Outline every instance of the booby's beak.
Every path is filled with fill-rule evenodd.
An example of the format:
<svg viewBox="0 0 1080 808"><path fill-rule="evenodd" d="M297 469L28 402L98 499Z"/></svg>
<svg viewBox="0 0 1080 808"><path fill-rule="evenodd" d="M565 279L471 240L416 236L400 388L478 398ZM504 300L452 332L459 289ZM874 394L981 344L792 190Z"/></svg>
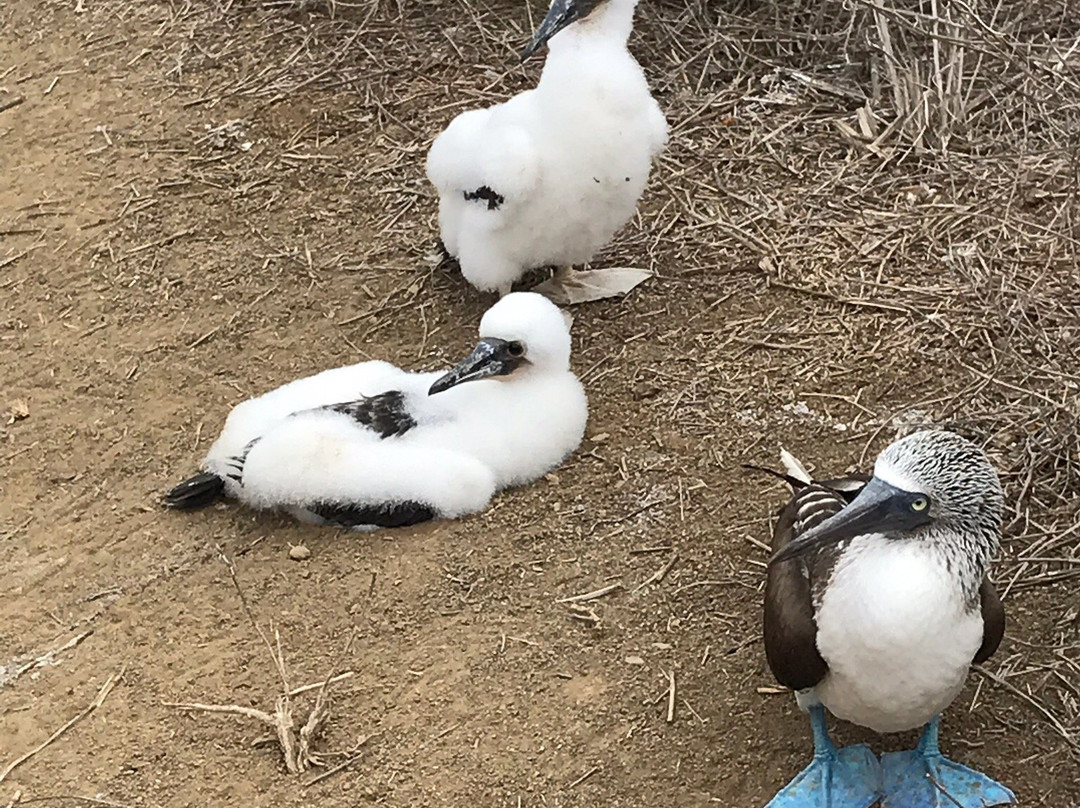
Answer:
<svg viewBox="0 0 1080 808"><path fill-rule="evenodd" d="M774 554L769 561L770 565L800 556L815 549L866 534L908 531L932 521L929 496L906 491L873 477L844 509L794 540Z"/></svg>
<svg viewBox="0 0 1080 808"><path fill-rule="evenodd" d="M435 381L429 389L429 395L435 395L462 383L491 377L508 375L525 362L524 349L521 343L508 341L496 338L486 338L481 340L471 354L444 375Z"/></svg>
<svg viewBox="0 0 1080 808"><path fill-rule="evenodd" d="M587 15L591 11L594 4L588 0L553 0L551 5L543 21L534 34L529 46L524 50L521 56L521 61L525 61L546 44L550 38L567 26Z"/></svg>

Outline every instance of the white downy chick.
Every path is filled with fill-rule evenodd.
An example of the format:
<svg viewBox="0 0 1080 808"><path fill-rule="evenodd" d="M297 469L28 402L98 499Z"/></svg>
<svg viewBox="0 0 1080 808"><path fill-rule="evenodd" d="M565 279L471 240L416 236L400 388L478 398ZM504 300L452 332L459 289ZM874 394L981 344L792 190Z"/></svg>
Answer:
<svg viewBox="0 0 1080 808"><path fill-rule="evenodd" d="M459 262L464 277L476 288L505 295L529 268L558 266L552 297L558 302L578 302L623 293L649 274L642 270L618 269L572 272L569 266L588 262L632 216L649 177L652 161L667 142L667 122L651 94L642 69L626 48L637 0L555 0L525 53L526 58L547 43L550 51L537 86L495 106L460 113L432 145L427 160L427 175L439 192L439 222L443 246Z"/></svg>
<svg viewBox="0 0 1080 808"><path fill-rule="evenodd" d="M581 442L587 418L587 402L583 388L569 366L571 344L568 319L560 309L539 294L519 293L505 296L482 317L480 341L471 354L448 373L412 373L378 360L330 370L293 382L235 407L202 464L203 472L176 486L165 497L166 505L180 509L202 508L227 495L255 508L281 508L304 520L356 528L397 527L436 518L453 518L484 509L496 490L531 482L561 463Z"/></svg>

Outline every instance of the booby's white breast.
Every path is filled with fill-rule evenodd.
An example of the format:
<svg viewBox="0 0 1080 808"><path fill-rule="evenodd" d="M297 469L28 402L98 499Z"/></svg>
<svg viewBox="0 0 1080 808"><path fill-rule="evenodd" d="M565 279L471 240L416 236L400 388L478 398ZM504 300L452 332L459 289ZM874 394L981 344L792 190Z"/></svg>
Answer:
<svg viewBox="0 0 1080 808"><path fill-rule="evenodd" d="M972 660L982 641L983 623L979 610L968 608L957 580L946 568L942 557L917 540L890 540L878 535L856 538L841 555L816 610L818 648L830 671L816 689L817 698L836 716L879 732L897 732L919 727L946 708L961 691Z"/></svg>

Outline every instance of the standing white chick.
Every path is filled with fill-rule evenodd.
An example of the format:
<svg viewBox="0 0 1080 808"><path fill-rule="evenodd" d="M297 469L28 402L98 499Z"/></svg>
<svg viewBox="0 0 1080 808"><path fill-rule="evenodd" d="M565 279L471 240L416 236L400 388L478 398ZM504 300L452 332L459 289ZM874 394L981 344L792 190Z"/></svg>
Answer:
<svg viewBox="0 0 1080 808"><path fill-rule="evenodd" d="M646 184L653 159L667 142L667 123L650 91L642 69L627 49L637 0L555 0L522 58L549 44L549 54L537 87L496 106L460 113L434 142L427 157L427 175L439 192L439 221L442 241L448 253L458 260L464 277L476 288L505 295L527 270L550 265L558 268L554 278L537 289L560 303L600 299L627 292L650 274L640 269L573 271L571 265L588 262L632 216Z"/></svg>

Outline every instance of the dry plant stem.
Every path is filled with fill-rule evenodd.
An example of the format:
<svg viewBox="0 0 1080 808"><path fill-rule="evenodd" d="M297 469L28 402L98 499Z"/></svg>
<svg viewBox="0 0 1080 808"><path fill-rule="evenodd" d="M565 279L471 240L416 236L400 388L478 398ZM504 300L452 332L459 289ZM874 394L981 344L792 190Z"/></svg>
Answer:
<svg viewBox="0 0 1080 808"><path fill-rule="evenodd" d="M362 758L365 752L357 752L338 765L331 768L310 779L302 785L305 788L312 786L348 768L354 763ZM357 749L367 744L367 742L378 735L378 733L373 733L362 737L353 748Z"/></svg>
<svg viewBox="0 0 1080 808"><path fill-rule="evenodd" d="M48 795L50 796L36 797L23 800L16 804L23 805L28 805L36 803L62 802L67 801L99 806L104 806L107 808L132 808L129 805L114 801L98 798L79 795Z"/></svg>
<svg viewBox="0 0 1080 808"><path fill-rule="evenodd" d="M316 698L316 702L305 724L301 729L299 735L299 748L297 754L298 764L301 769L323 765L322 760L311 750L311 745L320 735L330 716L329 693L328 687L333 679L342 659L346 657L351 649L355 636L355 627L350 633L345 645L329 674L320 687Z"/></svg>
<svg viewBox="0 0 1080 808"><path fill-rule="evenodd" d="M293 774L299 773L302 769L298 760L291 704L288 695L281 695L276 699L274 727L277 733L278 740L284 759L288 771Z"/></svg>
<svg viewBox="0 0 1080 808"><path fill-rule="evenodd" d="M663 566L635 588L633 591L635 594L641 590L652 584L662 582L677 561L679 556L675 553Z"/></svg>
<svg viewBox="0 0 1080 808"><path fill-rule="evenodd" d="M229 571L230 577L250 622L271 655L283 688L276 700L273 714L252 708L233 705L215 705L193 702L165 704L185 711L239 715L254 719L272 727L287 770L292 774L302 773L313 767L324 765L322 759L312 749L313 742L319 737L330 717L329 698L329 687L332 683L352 676L354 672L337 673L341 661L351 649L356 629L351 632L343 649L327 677L320 683L294 689L290 687L279 630L273 629L273 643L259 624L240 585L233 562L219 549L219 555ZM291 697L318 688L315 704L303 725L297 730Z"/></svg>
<svg viewBox="0 0 1080 808"><path fill-rule="evenodd" d="M93 629L86 629L73 636L62 645L34 656L21 665L13 668L9 663L8 670L0 679L0 689L16 680L32 669L52 664L58 655L77 646L85 639L93 634Z"/></svg>
<svg viewBox="0 0 1080 808"><path fill-rule="evenodd" d="M577 778L568 785L568 789L573 789L595 774L600 771L600 767L594 766Z"/></svg>
<svg viewBox="0 0 1080 808"><path fill-rule="evenodd" d="M295 688L289 692L290 697L294 697L313 690L320 689L324 689L329 685L335 684L355 676L355 671L346 671L335 675L326 680L309 684Z"/></svg>
<svg viewBox="0 0 1080 808"><path fill-rule="evenodd" d="M275 630L275 635L277 642L277 647L271 644L268 637L256 619L239 582L233 560L225 556L223 552L219 546L218 551L219 556L228 569L231 580L241 602L243 608L251 624L266 647L275 663L275 666L282 681L284 691L287 695L291 689L289 685L283 661L280 656L280 637Z"/></svg>
<svg viewBox="0 0 1080 808"><path fill-rule="evenodd" d="M193 711L228 713L243 715L265 722L272 725L274 721L273 716L269 713L252 708L226 705L212 705L195 702L162 702L163 706ZM315 682L295 688L289 694L291 698L315 690L324 688L329 684L334 684L355 676L355 671L347 671L336 675L327 680Z"/></svg>
<svg viewBox="0 0 1080 808"><path fill-rule="evenodd" d="M1080 742L1043 703L1021 690L1005 679L981 665L975 665L975 670L1009 691L1034 708L1043 715L1067 744L1075 750L1080 751Z"/></svg>
<svg viewBox="0 0 1080 808"><path fill-rule="evenodd" d="M257 709L232 705L217 705L194 702L162 702L163 706L171 707L177 709L187 711L238 715L249 717L267 724L273 727L276 723L275 716Z"/></svg>
<svg viewBox="0 0 1080 808"><path fill-rule="evenodd" d="M276 699L273 723L287 770L293 774L305 770L307 761L298 760L295 728L290 697L291 687L289 683L279 631L272 627L274 635L273 645L255 617L239 582L233 561L219 551L220 556L228 568L231 579L250 622L269 651L282 684L282 694Z"/></svg>
<svg viewBox="0 0 1080 808"><path fill-rule="evenodd" d="M568 603L583 602L598 599L623 588L621 583L615 583L589 592L556 600L558 604Z"/></svg>
<svg viewBox="0 0 1080 808"><path fill-rule="evenodd" d="M33 757L54 742L75 725L99 708L123 675L125 668L121 668L117 673L110 676L101 687L97 695L90 705L62 726L38 746L17 758L7 765L0 773L0 784L4 781L15 769Z"/></svg>

